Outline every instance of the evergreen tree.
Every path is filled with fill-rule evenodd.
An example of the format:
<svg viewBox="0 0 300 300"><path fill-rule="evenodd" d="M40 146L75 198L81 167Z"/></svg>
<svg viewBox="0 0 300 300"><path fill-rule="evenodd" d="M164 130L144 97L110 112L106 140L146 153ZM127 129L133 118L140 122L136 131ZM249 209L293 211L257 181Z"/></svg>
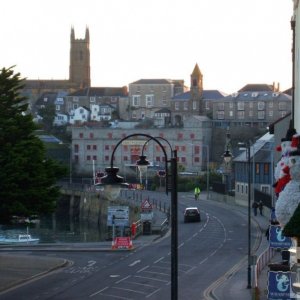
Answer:
<svg viewBox="0 0 300 300"><path fill-rule="evenodd" d="M55 209L56 201L59 195L59 189L56 185L57 179L65 174L66 169L60 166L53 160L46 158L46 153L43 142L33 133L37 128L33 120L31 115L27 113L28 105L25 98L21 94L21 90L24 86L24 80L20 78L20 74L13 71L13 67L0 69L0 223L6 223L10 221L12 215L23 216L29 216L32 214L40 214L52 212Z"/></svg>

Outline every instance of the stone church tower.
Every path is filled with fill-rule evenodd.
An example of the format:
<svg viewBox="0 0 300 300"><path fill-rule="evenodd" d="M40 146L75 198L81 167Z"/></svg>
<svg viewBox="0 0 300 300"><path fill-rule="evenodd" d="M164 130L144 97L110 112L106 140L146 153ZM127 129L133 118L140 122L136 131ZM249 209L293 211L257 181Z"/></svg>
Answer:
<svg viewBox="0 0 300 300"><path fill-rule="evenodd" d="M197 63L196 64L192 73L190 77L191 78L190 89L191 99L189 99L193 102L193 106L195 106L196 105L200 115L203 114L203 100L202 102L203 96L203 76L201 72Z"/></svg>
<svg viewBox="0 0 300 300"><path fill-rule="evenodd" d="M90 45L89 31L88 27L86 28L85 37L84 39L75 39L75 34L73 26L71 29L70 44L70 62L69 77L69 81L77 85L82 88L90 87L91 83L90 76L90 56L89 43Z"/></svg>

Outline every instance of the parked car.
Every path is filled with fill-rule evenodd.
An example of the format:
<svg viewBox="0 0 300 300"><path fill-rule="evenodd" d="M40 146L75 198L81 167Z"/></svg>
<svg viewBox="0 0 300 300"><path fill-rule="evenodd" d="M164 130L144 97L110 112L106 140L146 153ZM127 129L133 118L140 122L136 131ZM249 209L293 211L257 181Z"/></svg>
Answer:
<svg viewBox="0 0 300 300"><path fill-rule="evenodd" d="M184 216L184 223L191 222L200 222L201 220L200 213L197 207L188 207L185 209Z"/></svg>

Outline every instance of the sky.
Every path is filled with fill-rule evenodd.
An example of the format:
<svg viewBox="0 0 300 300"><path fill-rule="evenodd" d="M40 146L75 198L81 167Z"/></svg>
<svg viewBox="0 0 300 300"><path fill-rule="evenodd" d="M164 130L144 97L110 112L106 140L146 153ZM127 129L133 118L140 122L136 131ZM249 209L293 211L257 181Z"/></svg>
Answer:
<svg viewBox="0 0 300 300"><path fill-rule="evenodd" d="M10 0L1 2L0 35L0 68L15 66L15 71L21 73L22 77L30 79L69 79L70 30L74 26L76 38L84 38L85 30L88 25L90 36L91 85L95 87L120 87L141 79L181 79L185 81L185 85L190 86L190 75L197 63L203 75L203 90L217 90L229 94L237 91L247 84L268 84L279 83L282 91L292 86L292 33L290 22L293 12L293 0L107 0Z"/></svg>

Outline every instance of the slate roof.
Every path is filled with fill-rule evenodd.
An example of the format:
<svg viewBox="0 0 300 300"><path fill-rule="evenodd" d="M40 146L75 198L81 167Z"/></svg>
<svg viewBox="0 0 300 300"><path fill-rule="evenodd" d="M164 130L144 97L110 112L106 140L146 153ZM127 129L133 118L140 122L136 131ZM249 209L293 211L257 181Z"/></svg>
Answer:
<svg viewBox="0 0 300 300"><path fill-rule="evenodd" d="M217 90L204 90L203 93L203 99L206 100L214 100L226 97L227 95ZM189 91L184 93L176 95L172 98L172 100L181 101L187 100L191 99L191 92Z"/></svg>
<svg viewBox="0 0 300 300"><path fill-rule="evenodd" d="M69 96L85 96L89 97L98 96L102 97L105 96L125 97L128 96L127 87L92 87L88 88L82 89L76 91L73 93L69 94Z"/></svg>
<svg viewBox="0 0 300 300"><path fill-rule="evenodd" d="M273 147L274 139L274 135L269 133L266 133L266 134L256 141L254 145L251 145L250 150L250 158L252 159L254 154L255 156L255 161L258 162L262 162L270 160L271 155L272 153L270 152L274 151ZM232 160L235 162L246 162L248 161L247 152L246 150L242 150L242 153L237 156L237 157Z"/></svg>
<svg viewBox="0 0 300 300"><path fill-rule="evenodd" d="M269 91L274 92L273 87L272 85L264 84L247 84L241 89L237 92L254 92L265 91Z"/></svg>
<svg viewBox="0 0 300 300"><path fill-rule="evenodd" d="M137 81L136 81L130 84L154 84L152 85L159 84L172 84L173 82L172 80L164 79L141 79Z"/></svg>
<svg viewBox="0 0 300 300"><path fill-rule="evenodd" d="M250 91L252 92L246 91L248 92L239 92L235 94L229 95L225 97L225 100L232 100L232 99L240 101L259 100L268 100L272 99L278 101L283 100L288 101L286 100L291 100L291 96L288 95L280 92L266 91L257 92L257 91L254 92Z"/></svg>

